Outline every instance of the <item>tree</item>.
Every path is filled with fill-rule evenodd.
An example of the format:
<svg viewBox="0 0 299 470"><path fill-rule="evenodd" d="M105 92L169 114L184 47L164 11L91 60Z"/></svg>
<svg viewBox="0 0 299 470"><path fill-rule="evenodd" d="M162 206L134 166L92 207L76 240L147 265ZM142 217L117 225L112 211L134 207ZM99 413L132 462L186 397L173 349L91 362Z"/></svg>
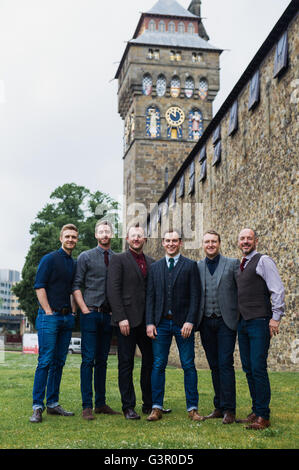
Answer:
<svg viewBox="0 0 299 470"><path fill-rule="evenodd" d="M112 212L115 223L115 236L112 241L111 246L114 251L119 252L121 251L122 240L117 236L120 232L118 215L115 213L118 208L118 203L105 193L98 191L93 193L83 186L79 186L74 183L68 183L55 189L50 196L51 202L47 203L43 209L38 213L35 221L31 224L30 233L32 236L31 244L26 257L24 266L22 270L22 280L13 287L13 291L18 298L21 308L26 314L30 322L34 324L38 307L36 295L33 287L37 268L42 257L46 254L52 251L57 250L60 246L59 238L61 227L68 223L73 223L78 227L79 233L79 240L76 248L73 253L75 260L81 252L92 248L97 245L94 236L94 230L96 222L104 216L109 217Z"/></svg>

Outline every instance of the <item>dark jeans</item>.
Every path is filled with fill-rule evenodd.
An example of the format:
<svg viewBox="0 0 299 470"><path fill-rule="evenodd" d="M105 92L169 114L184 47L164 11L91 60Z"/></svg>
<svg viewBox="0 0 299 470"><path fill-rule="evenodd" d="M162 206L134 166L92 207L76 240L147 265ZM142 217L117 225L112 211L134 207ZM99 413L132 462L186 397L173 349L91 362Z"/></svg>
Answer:
<svg viewBox="0 0 299 470"><path fill-rule="evenodd" d="M246 374L248 384L252 401L252 410L256 415L268 420L270 415L270 409L269 407L271 396L270 384L267 369L267 360L270 343L269 318L264 317L245 321L242 317L238 326L238 337L241 361L243 369Z"/></svg>
<svg viewBox="0 0 299 470"><path fill-rule="evenodd" d="M227 410L235 412L236 404L236 391L235 382L234 359L233 355L234 353L236 338L236 331L230 330L221 317L217 318L212 318L204 316L200 328L201 341L204 348L211 372L215 396L214 397L214 404L215 408L223 411Z"/></svg>
<svg viewBox="0 0 299 470"><path fill-rule="evenodd" d="M121 394L122 406L123 411L129 408L134 408L136 404L136 398L133 381L134 358L136 347L137 344L142 354L141 364L140 383L142 394L143 407L150 408L152 407L151 385L151 375L153 358L152 351L152 342L146 333L146 328L144 324L134 328L131 328L129 336L122 335L119 328L117 328L118 346L119 389Z"/></svg>
<svg viewBox="0 0 299 470"><path fill-rule="evenodd" d="M80 315L81 337L81 348L82 360L80 372L82 403L83 409L93 407L93 394L92 387L93 369L94 371L95 408L105 405L106 393L106 382L107 362L113 329L111 325L111 316L106 313L93 311L89 313Z"/></svg>
<svg viewBox="0 0 299 470"><path fill-rule="evenodd" d="M152 385L153 407L161 409L163 408L165 385L165 370L167 365L169 352L173 337L175 337L179 353L181 363L184 373L184 382L186 401L187 411L198 408L197 373L194 362L195 357L194 346L194 329L189 338L183 338L180 327L172 322L174 321L163 318L157 328L157 335L155 340L153 340L153 347L154 361L152 375Z"/></svg>
<svg viewBox="0 0 299 470"><path fill-rule="evenodd" d="M59 392L62 375L63 367L65 363L75 321L75 317L71 314L66 315L62 315L56 312L51 315L46 315L44 311L40 309L36 320L36 328L38 332L38 338L39 350L38 363L35 374L33 390L33 409L39 408L44 409L44 399L47 388L46 403L48 407L56 407L59 403Z"/></svg>

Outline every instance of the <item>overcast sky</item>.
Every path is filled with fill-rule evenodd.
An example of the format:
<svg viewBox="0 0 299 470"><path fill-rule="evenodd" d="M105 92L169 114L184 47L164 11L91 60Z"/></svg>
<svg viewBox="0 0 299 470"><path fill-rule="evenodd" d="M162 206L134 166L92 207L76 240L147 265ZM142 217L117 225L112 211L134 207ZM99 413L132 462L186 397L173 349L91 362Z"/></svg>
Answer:
<svg viewBox="0 0 299 470"><path fill-rule="evenodd" d="M116 198L122 193L122 155L123 123L117 111L117 83L113 78L125 48L126 42L132 38L141 13L147 11L155 4L155 0L0 0L0 203L1 219L0 242L0 267L21 270L30 244L29 228L40 209L48 202L51 192L58 186L68 182L74 182L92 189L104 191ZM289 0L202 0L202 14L211 44L225 50L221 56L221 88L214 105L215 114L289 3ZM191 0L178 0L187 9Z"/></svg>

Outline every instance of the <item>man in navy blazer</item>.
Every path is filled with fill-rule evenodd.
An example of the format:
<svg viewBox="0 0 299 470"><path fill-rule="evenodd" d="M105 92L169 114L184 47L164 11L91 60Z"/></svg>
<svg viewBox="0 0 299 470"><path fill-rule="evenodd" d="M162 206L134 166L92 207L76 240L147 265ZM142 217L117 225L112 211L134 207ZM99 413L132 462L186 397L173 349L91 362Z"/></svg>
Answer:
<svg viewBox="0 0 299 470"><path fill-rule="evenodd" d="M182 240L179 231L175 229L169 229L163 236L162 242L165 252L165 257L151 265L148 278L146 305L146 313L147 335L152 339L154 360L151 379L152 385L152 411L147 420L156 421L162 418L165 383L165 370L167 365L170 346L174 335L179 351L181 363L184 372L184 379L187 409L189 416L192 420L199 421L205 419L197 413L198 404L197 373L194 362L195 355L194 350L194 325L197 320L200 296L200 283L197 263L181 255L180 251Z"/></svg>

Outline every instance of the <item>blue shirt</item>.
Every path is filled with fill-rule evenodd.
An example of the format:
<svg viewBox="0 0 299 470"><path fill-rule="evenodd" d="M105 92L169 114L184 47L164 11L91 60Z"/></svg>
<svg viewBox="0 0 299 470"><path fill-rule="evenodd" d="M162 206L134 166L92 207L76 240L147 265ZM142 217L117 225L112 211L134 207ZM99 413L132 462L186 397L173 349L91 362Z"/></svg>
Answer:
<svg viewBox="0 0 299 470"><path fill-rule="evenodd" d="M36 289L44 288L46 291L49 304L53 311L60 311L63 307L71 308L70 298L75 271L75 262L72 257L65 252L62 248L58 250L50 253L44 256L41 260L38 267L35 280L34 287Z"/></svg>
<svg viewBox="0 0 299 470"><path fill-rule="evenodd" d="M211 275L213 275L215 271L216 270L219 263L220 255L218 254L217 256L212 259L206 257L206 263Z"/></svg>

